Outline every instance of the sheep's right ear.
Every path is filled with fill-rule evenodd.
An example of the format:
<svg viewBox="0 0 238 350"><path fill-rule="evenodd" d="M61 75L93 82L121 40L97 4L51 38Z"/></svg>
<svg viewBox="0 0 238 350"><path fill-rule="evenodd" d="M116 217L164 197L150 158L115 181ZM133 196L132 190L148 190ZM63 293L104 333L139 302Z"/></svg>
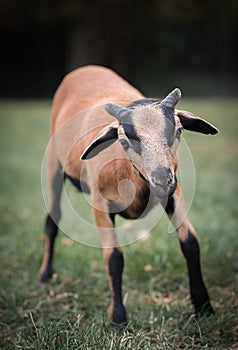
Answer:
<svg viewBox="0 0 238 350"><path fill-rule="evenodd" d="M215 126L214 126L205 120L200 118L192 113L187 111L181 110L175 110L175 114L179 117L181 123L184 129L201 133L206 134L214 135L220 132L219 131Z"/></svg>
<svg viewBox="0 0 238 350"><path fill-rule="evenodd" d="M118 134L117 130L118 130L119 123L116 121L107 126L102 129L96 137L89 145L83 153L80 158L81 160L90 159L94 157L99 153L108 147L113 143L118 140Z"/></svg>

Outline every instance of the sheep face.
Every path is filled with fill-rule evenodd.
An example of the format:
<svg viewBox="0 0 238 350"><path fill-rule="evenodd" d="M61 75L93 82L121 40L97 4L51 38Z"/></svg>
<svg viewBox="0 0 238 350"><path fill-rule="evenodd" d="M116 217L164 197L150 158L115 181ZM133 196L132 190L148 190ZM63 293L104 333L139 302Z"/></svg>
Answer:
<svg viewBox="0 0 238 350"><path fill-rule="evenodd" d="M106 103L105 110L111 115L118 119L103 129L83 153L80 159L90 159L114 142L119 140L127 156L132 164L142 176L149 184L151 191L159 198L163 199L171 195L175 191L177 184L176 174L177 164L177 150L179 143L182 129L185 129L207 134L216 134L218 131L214 126L204 120L189 112L175 109L175 106L181 97L181 91L177 88L170 93L160 102L154 102L143 100L126 107L121 106L113 103Z"/></svg>
<svg viewBox="0 0 238 350"><path fill-rule="evenodd" d="M177 184L176 176L177 160L177 150L179 143L182 127L179 118L174 117L173 109L169 107L165 107L157 104L139 106L129 111L127 117L125 118L127 122L122 122L118 127L118 139L127 155L133 165L148 182L153 193L158 197L163 198L169 196L175 191Z"/></svg>

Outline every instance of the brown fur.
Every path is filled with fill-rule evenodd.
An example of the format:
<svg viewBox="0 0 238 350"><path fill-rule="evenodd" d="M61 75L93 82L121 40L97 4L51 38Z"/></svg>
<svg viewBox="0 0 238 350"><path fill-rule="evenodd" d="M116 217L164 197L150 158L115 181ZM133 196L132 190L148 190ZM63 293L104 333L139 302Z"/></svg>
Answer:
<svg viewBox="0 0 238 350"><path fill-rule="evenodd" d="M123 268L122 252L117 241L112 218L110 214L110 202L120 211L123 216L135 219L144 214L160 200L152 197L148 206L149 195L147 183L127 158L123 149L119 142L115 142L92 159L84 161L80 160L81 155L103 127L116 120L104 111L104 104L108 101L125 105L144 97L141 93L109 69L95 66L89 66L78 69L67 75L56 92L53 103L51 123L51 134L52 140L48 153L48 177L51 190L51 205L49 214L58 225L60 217L60 195L63 183L63 172L73 178L85 182L90 189L93 212L102 242L105 263L110 283L111 299L110 311L112 323L122 324L126 323L125 309L121 300L121 276ZM195 266L193 276L193 251L188 250L197 244L196 234L187 216L181 190L178 186L173 196L173 201L174 208L168 210L171 219L177 230L183 251L188 263L191 293L193 302L197 311L206 304L207 309L212 310L206 290L201 276L199 258L194 262ZM49 246L53 247L55 236L55 227L47 228L45 255L41 269L41 279L44 281L50 278L52 262L50 258ZM175 173L177 166L176 157L172 156ZM198 295L194 291L194 284L199 287ZM55 185L56 178L59 183ZM118 265L118 271L114 271Z"/></svg>

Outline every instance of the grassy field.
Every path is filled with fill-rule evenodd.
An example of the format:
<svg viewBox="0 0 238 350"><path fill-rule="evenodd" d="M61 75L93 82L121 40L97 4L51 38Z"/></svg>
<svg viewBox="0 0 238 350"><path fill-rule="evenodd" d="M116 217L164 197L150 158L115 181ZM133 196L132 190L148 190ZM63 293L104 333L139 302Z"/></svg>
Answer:
<svg viewBox="0 0 238 350"><path fill-rule="evenodd" d="M111 334L107 311L109 291L100 249L83 246L61 233L57 241L54 278L50 283L42 285L37 279L43 252L43 226L45 211L40 182L41 163L48 140L48 131L50 104L45 102L0 101L0 147L1 157L0 186L1 226L0 245L0 349L7 349L188 349L238 349L238 249L237 228L238 208L237 204L238 184L238 141L237 137L238 123L238 100L195 99L184 100L180 107L196 112L215 124L221 131L220 136L212 137L185 132L185 136L193 156L196 172L196 191L189 215L199 235L204 276L216 312L215 317L195 319L189 297L186 267L175 233L167 234L168 221L165 215L152 231L150 238L124 247L125 263L123 291L125 298L129 322L128 329L119 335Z"/></svg>

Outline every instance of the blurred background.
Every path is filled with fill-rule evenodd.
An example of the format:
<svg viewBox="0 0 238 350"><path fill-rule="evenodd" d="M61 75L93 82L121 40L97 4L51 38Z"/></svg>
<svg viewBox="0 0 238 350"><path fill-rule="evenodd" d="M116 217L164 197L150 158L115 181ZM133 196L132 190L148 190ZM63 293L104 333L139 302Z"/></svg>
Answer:
<svg viewBox="0 0 238 350"><path fill-rule="evenodd" d="M0 66L1 74L0 97L29 98L51 98L57 86L65 74L77 67L88 64L98 64L111 67L148 95L162 95L175 86L180 86L186 96L203 95L233 96L237 93L238 53L238 0L216 1L186 0L83 0L0 0L0 39L1 45Z"/></svg>
<svg viewBox="0 0 238 350"><path fill-rule="evenodd" d="M50 349L77 348L106 349L127 346L131 348L196 349L238 349L238 242L237 237L238 199L238 140L237 136L238 86L238 0L32 0L0 0L0 157L1 161L0 182L0 287L0 349ZM123 292L127 301L128 318L132 323L128 339L111 337L104 325L109 323L106 312L109 299L109 290L100 249L94 249L76 243L60 232L56 248L55 274L52 283L39 286L38 274L43 254L45 208L41 185L41 166L49 138L49 120L52 96L63 77L74 68L88 64L97 64L109 66L138 88L147 96L161 98L176 86L181 87L184 97L179 105L203 117L222 131L216 138L185 131L184 136L194 162L196 171L196 191L189 215L199 235L204 276L216 314L213 318L195 320L189 299L186 266L175 234L168 234L168 219L164 216L151 232L150 238L124 247L125 267ZM79 195L78 212L91 222L93 214L82 203ZM72 228L79 230L80 237L87 237L89 233L72 221ZM189 178L190 169L184 165L184 170Z"/></svg>

